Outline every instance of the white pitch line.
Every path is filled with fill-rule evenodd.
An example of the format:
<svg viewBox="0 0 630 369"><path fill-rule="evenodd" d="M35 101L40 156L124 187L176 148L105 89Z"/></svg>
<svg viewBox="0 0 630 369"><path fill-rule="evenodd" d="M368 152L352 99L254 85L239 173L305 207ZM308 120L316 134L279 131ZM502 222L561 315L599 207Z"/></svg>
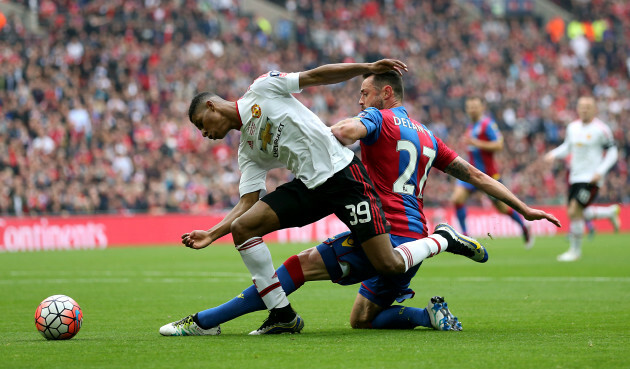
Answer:
<svg viewBox="0 0 630 369"><path fill-rule="evenodd" d="M204 277L227 278L243 278L250 277L250 274L244 272L240 273L236 272L209 272L187 271L175 271L171 272L159 271L134 271L130 270L114 271L109 270L101 271L89 270L91 271L65 271L56 271L54 276L74 276L79 275L84 276L107 277L113 276L114 277L170 277L174 276L181 277ZM50 276L50 271L10 271L9 275L13 277L20 277L24 276L28 277L39 276ZM3 275L0 272L0 277Z"/></svg>
<svg viewBox="0 0 630 369"><path fill-rule="evenodd" d="M103 284L110 283L116 283L120 284L129 283L190 283L192 278L199 282L224 282L225 278L229 277L236 282L245 282L250 281L249 275L242 273L233 273L233 275L227 275L223 273L199 273L191 272L183 276L178 273L174 273L160 272L160 277L148 277L126 278L128 273L121 273L121 276L115 275L104 277L101 272L101 277L95 278L76 277L68 278L22 278L12 279L0 278L0 285L44 284L45 283L59 284L68 283L99 283ZM439 277L424 277L420 276L415 279L421 281L439 283L450 282L463 283L467 282L474 283L484 282L485 283L556 283L630 283L630 277L502 277L498 278L488 277L457 277L453 278ZM11 275L17 277L17 275Z"/></svg>
<svg viewBox="0 0 630 369"><path fill-rule="evenodd" d="M26 279L22 278L12 280L0 279L0 285L23 285L27 284L31 285L36 284L115 284L140 283L158 283L162 284L179 283L191 283L194 278L55 278L51 279L31 278ZM212 282L213 283L224 283L225 279L213 278L206 278L200 279L196 277L194 279L195 282L204 283ZM251 279L245 278L235 278L231 281L238 282L251 282Z"/></svg>

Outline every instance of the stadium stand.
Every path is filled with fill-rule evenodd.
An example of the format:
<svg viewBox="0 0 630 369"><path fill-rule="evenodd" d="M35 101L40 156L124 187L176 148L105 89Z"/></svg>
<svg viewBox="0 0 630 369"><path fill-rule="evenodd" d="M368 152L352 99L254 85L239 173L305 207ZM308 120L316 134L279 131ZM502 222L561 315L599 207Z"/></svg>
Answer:
<svg viewBox="0 0 630 369"><path fill-rule="evenodd" d="M30 31L22 18L13 14L0 32L0 215L127 213L163 214L169 212L205 213L232 207L238 200L237 134L219 142L205 141L187 119L188 102L197 90L214 89L227 99L237 99L255 77L269 70L300 71L324 63L350 61L373 61L383 57L399 58L411 66L406 78L406 104L412 115L426 124L456 150L465 153L458 140L466 125L462 99L471 94L483 96L504 134L507 148L499 158L505 184L527 202L542 204L557 204L565 202L566 170L560 163L550 173L538 159L563 139L565 125L575 117L575 103L579 95L592 94L598 98L599 116L611 126L620 149L620 158L599 195L600 202L629 202L630 98L628 82L630 75L630 3L611 0L554 2L573 14L573 21L549 23L523 12L501 18L484 12L482 20L469 19L456 1L442 0L419 2L402 0L358 1L289 0L281 3L292 16L272 23L259 14L244 12L235 0L196 1L42 0L36 10L40 33ZM358 112L358 80L326 88L307 89L297 97L329 124ZM453 184L443 175L436 175L428 182L425 201L428 206L447 205ZM278 170L269 174L269 190L288 179L288 171ZM15 1L10 3L28 9L28 1Z"/></svg>

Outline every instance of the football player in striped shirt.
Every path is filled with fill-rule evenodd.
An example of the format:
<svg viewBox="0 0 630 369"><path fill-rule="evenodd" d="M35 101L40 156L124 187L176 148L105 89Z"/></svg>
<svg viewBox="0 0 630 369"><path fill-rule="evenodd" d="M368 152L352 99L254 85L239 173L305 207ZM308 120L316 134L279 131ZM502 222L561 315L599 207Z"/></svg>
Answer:
<svg viewBox="0 0 630 369"><path fill-rule="evenodd" d="M469 163L496 180L501 180L494 154L504 149L503 138L494 120L484 114L485 105L480 97L476 96L467 97L465 104L466 112L472 123L467 128L464 140L467 146ZM451 199L455 207L457 217L464 233L468 234L466 222L467 212L465 203L469 196L478 189L468 182L458 180ZM529 226L520 214L500 200L490 196L492 203L499 212L508 216L520 226L525 243L525 248L530 249L533 245L534 239Z"/></svg>

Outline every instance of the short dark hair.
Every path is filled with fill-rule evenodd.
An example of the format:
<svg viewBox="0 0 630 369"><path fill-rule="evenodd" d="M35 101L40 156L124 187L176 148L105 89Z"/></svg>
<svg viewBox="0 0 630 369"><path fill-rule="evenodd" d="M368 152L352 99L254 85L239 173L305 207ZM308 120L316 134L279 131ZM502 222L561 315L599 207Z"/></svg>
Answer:
<svg viewBox="0 0 630 369"><path fill-rule="evenodd" d="M384 73L379 74L369 73L363 75L363 78L366 79L371 76L374 76L373 81L374 85L378 88L381 89L387 85L391 86L393 90L395 96L402 102L404 95L404 88L403 84L402 77L398 72L392 70Z"/></svg>
<svg viewBox="0 0 630 369"><path fill-rule="evenodd" d="M192 100L189 107L188 112L189 119L192 123L193 117L192 119L193 116L196 112L201 104L202 104L209 99L217 95L215 95L209 92L201 92L196 95Z"/></svg>
<svg viewBox="0 0 630 369"><path fill-rule="evenodd" d="M482 105L486 105L486 101L485 100L482 96L474 94L466 97L465 101L479 100Z"/></svg>

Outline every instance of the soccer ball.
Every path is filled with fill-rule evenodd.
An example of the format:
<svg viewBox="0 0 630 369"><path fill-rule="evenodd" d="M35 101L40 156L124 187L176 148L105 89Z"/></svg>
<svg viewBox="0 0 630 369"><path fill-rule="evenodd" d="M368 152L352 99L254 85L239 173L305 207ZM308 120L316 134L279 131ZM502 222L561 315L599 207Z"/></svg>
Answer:
<svg viewBox="0 0 630 369"><path fill-rule="evenodd" d="M63 295L53 295L42 301L37 308L35 314L35 325L39 332L48 340L63 340L72 338L78 333L81 327L83 315L80 306L70 297Z"/></svg>

